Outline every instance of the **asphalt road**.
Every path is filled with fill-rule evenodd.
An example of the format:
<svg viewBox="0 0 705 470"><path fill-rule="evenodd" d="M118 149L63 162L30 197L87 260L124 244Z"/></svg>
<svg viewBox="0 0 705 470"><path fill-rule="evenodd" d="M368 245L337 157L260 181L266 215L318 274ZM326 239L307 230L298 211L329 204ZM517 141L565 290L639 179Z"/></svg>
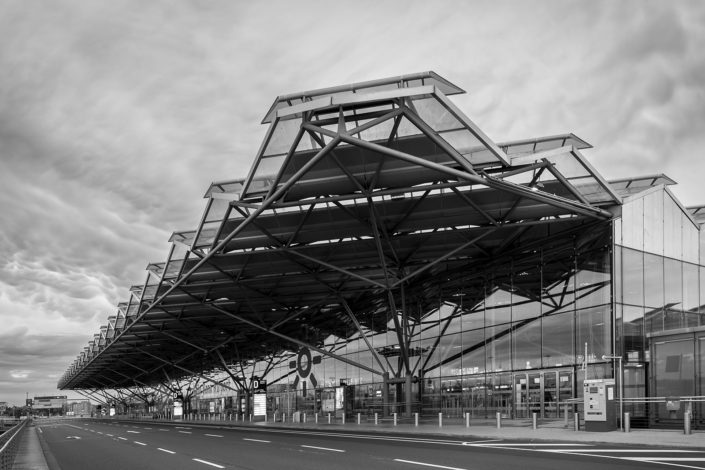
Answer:
<svg viewBox="0 0 705 470"><path fill-rule="evenodd" d="M492 440L465 441L442 437L297 430L244 428L223 428L192 425L172 425L86 420L72 420L64 422L37 424L51 470L199 469L206 470L215 468L265 470L273 469L302 470L360 469L367 470L425 470L435 469L458 470L502 469L511 470L593 470L597 468L624 469L665 468L669 467L705 469L705 451L619 446L577 443L540 443Z"/></svg>

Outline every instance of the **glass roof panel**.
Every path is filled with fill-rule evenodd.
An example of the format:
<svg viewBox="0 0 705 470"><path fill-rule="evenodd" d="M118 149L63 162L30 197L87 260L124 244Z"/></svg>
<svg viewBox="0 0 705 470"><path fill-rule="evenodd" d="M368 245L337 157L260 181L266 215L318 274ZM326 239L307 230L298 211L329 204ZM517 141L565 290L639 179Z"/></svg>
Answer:
<svg viewBox="0 0 705 470"><path fill-rule="evenodd" d="M274 124L275 128L267 145L263 152L264 156L274 155L288 152L301 126L301 120L297 119L293 119L289 120L279 120Z"/></svg>
<svg viewBox="0 0 705 470"><path fill-rule="evenodd" d="M418 97L412 98L413 103L418 115L430 126L437 131L444 131L464 128L464 125L438 101L435 97L429 96Z"/></svg>

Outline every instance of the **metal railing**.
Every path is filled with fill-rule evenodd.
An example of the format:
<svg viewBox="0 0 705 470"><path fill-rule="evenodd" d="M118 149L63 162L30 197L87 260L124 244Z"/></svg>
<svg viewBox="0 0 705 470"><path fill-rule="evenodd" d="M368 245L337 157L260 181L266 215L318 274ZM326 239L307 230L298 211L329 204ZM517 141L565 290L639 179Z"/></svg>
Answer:
<svg viewBox="0 0 705 470"><path fill-rule="evenodd" d="M20 421L12 427L4 432L0 437L0 470L9 470L12 468L18 448L21 435L29 419L25 419Z"/></svg>

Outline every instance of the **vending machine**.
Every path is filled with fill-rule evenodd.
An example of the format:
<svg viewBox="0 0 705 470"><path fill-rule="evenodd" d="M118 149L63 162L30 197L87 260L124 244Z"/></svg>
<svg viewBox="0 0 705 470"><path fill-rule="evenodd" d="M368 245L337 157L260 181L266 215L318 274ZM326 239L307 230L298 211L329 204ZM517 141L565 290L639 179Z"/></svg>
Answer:
<svg viewBox="0 0 705 470"><path fill-rule="evenodd" d="M615 383L615 379L594 379L590 380L584 380L584 419L586 431L601 432L617 430L617 425Z"/></svg>

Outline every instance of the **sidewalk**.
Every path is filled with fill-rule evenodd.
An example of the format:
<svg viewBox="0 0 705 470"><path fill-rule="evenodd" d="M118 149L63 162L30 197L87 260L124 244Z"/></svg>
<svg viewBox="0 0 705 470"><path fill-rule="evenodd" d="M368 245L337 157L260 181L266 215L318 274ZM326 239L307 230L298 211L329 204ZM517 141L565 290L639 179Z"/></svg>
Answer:
<svg viewBox="0 0 705 470"><path fill-rule="evenodd" d="M689 435L685 435L682 430L639 429L626 433L619 430L607 432L574 431L573 427L566 428L563 421L553 421L541 423L535 431L530 421L522 420L504 420L501 429L497 429L494 420L473 421L469 427L457 422L439 427L437 423L424 423L417 426L407 422L394 426L391 422L385 421L377 425L370 423L336 423L330 424L309 422L305 423L259 422L211 421L189 420L169 423L187 423L191 425L238 426L251 426L260 428L310 430L340 432L354 432L406 434L410 436L443 437L456 439L461 438L468 441L485 440L529 441L599 443L669 447L701 448L705 451L705 431L694 431Z"/></svg>
<svg viewBox="0 0 705 470"><path fill-rule="evenodd" d="M25 430L24 429L20 438L18 451L11 470L49 470L37 433L37 428L34 423L29 423Z"/></svg>

